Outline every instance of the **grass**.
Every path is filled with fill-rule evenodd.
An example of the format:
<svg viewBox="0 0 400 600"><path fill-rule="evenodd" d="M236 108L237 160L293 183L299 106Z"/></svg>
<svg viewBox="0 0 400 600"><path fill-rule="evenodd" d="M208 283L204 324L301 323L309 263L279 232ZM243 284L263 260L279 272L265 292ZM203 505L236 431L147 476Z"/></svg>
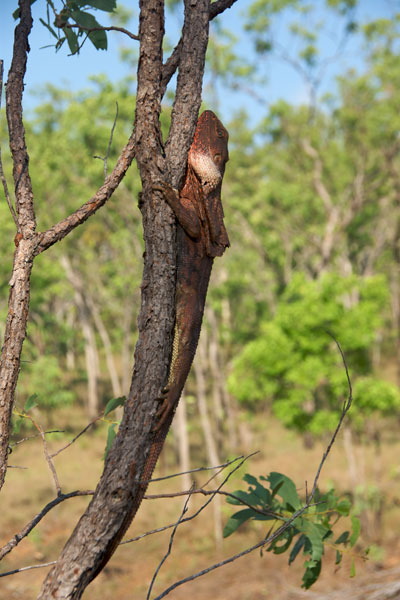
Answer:
<svg viewBox="0 0 400 600"><path fill-rule="evenodd" d="M244 600L301 598L302 557L289 568L286 555L277 556L264 552L262 557L255 553L175 590L169 597L175 600L189 596L194 600L207 599ZM320 581L311 589L316 592L329 591L346 582L356 586L365 573L370 579L376 570L398 565L400 548L397 533L400 527L400 476L397 457L400 453L400 443L388 437L382 442L379 490L385 501L382 523L378 531L371 529L376 547L374 551L378 562L357 560L357 578L349 580L349 560L345 558L339 579L335 573L333 550L328 552ZM40 439L34 438L14 448L9 464L26 468L9 470L2 494L0 523L1 543L5 543L55 495L54 485L44 457ZM259 540L265 532L262 522L251 524L223 542L222 550L217 550L214 540L213 510L211 506L195 520L178 528L172 553L158 575L155 590L156 595L175 581L245 548ZM103 572L86 591L84 599L125 600L145 597L150 580L168 546L170 532L164 532L120 547ZM312 449L305 450L299 438L270 421L266 432L253 433L252 449L262 451L241 471L267 475L271 471L283 472L294 480L303 494L306 479L310 487L323 450L322 442L316 443ZM66 501L51 511L31 534L2 562L1 572L23 566L55 560L88 502L89 498L79 497ZM106 426L101 424L91 433L84 436L54 460L64 493L79 489L93 489L102 471ZM145 501L127 534L128 538L177 520L185 500L180 497L175 499ZM0 579L0 600L36 598L47 569L38 569ZM339 438L321 478L321 487L325 488L332 482L337 489L350 494L356 492L349 478L343 443ZM51 450L56 450L72 437L72 430L83 424L83 414L67 408L57 416L57 428L69 428L68 434L59 434L49 443ZM356 450L359 463L364 462L365 481L368 487L376 480L377 463L372 446ZM154 484L149 489L149 493L179 491L179 481L174 479ZM172 445L166 448L168 471L174 472ZM241 486L238 474L227 487L231 492ZM196 497L191 500L190 511L204 502L203 498ZM204 457L193 456L192 466L205 464ZM223 501L223 522L231 510ZM208 476L197 475L197 481L205 481ZM366 545L365 533L361 544Z"/></svg>

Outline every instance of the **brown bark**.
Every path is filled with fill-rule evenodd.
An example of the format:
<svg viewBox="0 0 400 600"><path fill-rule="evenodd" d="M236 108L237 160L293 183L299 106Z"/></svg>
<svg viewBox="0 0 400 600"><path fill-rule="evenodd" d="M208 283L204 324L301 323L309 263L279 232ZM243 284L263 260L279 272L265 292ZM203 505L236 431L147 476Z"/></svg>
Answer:
<svg viewBox="0 0 400 600"><path fill-rule="evenodd" d="M12 155L18 229L9 296L7 321L0 361L0 490L3 485L7 468L8 449L10 422L14 399L14 395L19 373L22 348L26 333L30 295L30 278L34 257L64 237L98 210L111 196L120 183L133 159L135 151L133 134L121 154L113 171L93 197L79 208L71 215L44 233L36 233L36 223L34 210L32 186L29 174L29 158L26 146L22 108L23 83L29 49L28 38L32 25L30 0L20 0L20 21L16 28L12 62L8 77L6 96L6 107L11 154Z"/></svg>
<svg viewBox="0 0 400 600"><path fill-rule="evenodd" d="M28 38L32 25L29 0L22 0L20 4L21 16L20 22L16 28L12 64L9 72L6 93L6 107L12 157L18 227L18 245L15 250L8 305L8 314L4 339L0 361L0 489L3 485L7 467L7 462L10 422L15 390L19 373L22 347L26 332L30 292L30 277L36 244L35 233L36 225L33 204L32 187L28 169L29 161L25 140L25 134L22 118L22 102L23 80L26 69L27 55L29 49Z"/></svg>
<svg viewBox="0 0 400 600"><path fill-rule="evenodd" d="M159 119L161 94L160 87L162 68L162 38L164 30L163 4L161 0L145 0L140 4L140 49L135 127L136 156L143 184L141 203L145 244L145 259L141 290L142 298L138 323L139 337L135 352L135 362L132 383L119 432L108 455L103 474L90 505L80 520L54 568L50 571L39 596L41 600L49 598L79 599L88 584L106 564L129 525L143 497L147 484L141 480L148 455L154 445L154 429L157 422L158 396L166 382L171 351L174 320L175 260L175 227L173 215L165 202L151 191L156 180L168 179L176 186L183 180L188 151L193 135L200 105L205 53L208 39L208 0L200 0L195 4L186 0L181 59L171 126L165 154L162 147Z"/></svg>

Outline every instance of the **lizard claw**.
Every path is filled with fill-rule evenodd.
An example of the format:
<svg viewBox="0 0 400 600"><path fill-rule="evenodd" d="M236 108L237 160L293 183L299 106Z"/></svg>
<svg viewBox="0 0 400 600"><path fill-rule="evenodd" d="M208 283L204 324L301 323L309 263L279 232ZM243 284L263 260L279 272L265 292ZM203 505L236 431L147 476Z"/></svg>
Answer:
<svg viewBox="0 0 400 600"><path fill-rule="evenodd" d="M160 431L167 418L173 409L173 406L170 399L168 398L169 388L165 386L161 391L161 395L156 399L162 403L156 414L156 418L160 419L159 421L152 431L156 432L156 433Z"/></svg>

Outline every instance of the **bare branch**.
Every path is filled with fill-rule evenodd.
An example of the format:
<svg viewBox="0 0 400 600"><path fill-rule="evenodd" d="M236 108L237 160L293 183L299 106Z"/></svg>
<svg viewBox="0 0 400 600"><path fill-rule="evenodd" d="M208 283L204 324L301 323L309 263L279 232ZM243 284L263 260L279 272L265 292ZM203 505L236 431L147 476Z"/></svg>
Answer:
<svg viewBox="0 0 400 600"><path fill-rule="evenodd" d="M4 173L1 155L1 146L0 148L0 175L2 183L5 196L7 203L15 224L18 232L18 221L16 213L9 194L7 182ZM3 60L0 60L0 109L1 107L1 103L3 84Z"/></svg>
<svg viewBox="0 0 400 600"><path fill-rule="evenodd" d="M38 433L37 434L30 436L24 438L15 442L11 442L10 445L11 448L25 442L36 438L42 434ZM51 430L42 432L46 435L54 433L65 433L65 430ZM55 455L51 455L52 458Z"/></svg>
<svg viewBox="0 0 400 600"><path fill-rule="evenodd" d="M133 131L126 145L122 151L113 170L104 183L92 197L72 214L41 234L41 238L35 254L39 254L57 242L61 240L79 225L85 221L97 211L112 195L125 175L135 155L134 131Z"/></svg>
<svg viewBox="0 0 400 600"><path fill-rule="evenodd" d="M38 431L42 439L44 454L54 481L55 486L57 494L57 496L61 496L61 488L53 461L48 451L47 443L44 431L43 430L39 423L36 422L31 415L23 413L23 414L19 415L30 420L34 426Z"/></svg>
<svg viewBox="0 0 400 600"><path fill-rule="evenodd" d="M258 453L256 452L245 457L241 457L232 461L240 460L240 462L227 476L222 482L218 488L212 492L212 496L194 515L183 520L182 522L190 521L198 515L211 502L214 497L225 484L234 472L235 472L251 457ZM125 540L120 544L124 544L133 542L155 533L161 532L174 526L174 524L170 524L159 528L149 531L134 538ZM156 479L151 481L158 481Z"/></svg>
<svg viewBox="0 0 400 600"><path fill-rule="evenodd" d="M157 494L146 494L143 499L154 500L166 498L173 498L181 496L197 494L207 496L214 495L222 495L233 499L241 504L250 508L257 513L264 516L273 516L279 520L285 520L282 516L272 511L258 509L249 503L234 494L217 489L213 490L205 490L203 486L202 488L191 489L177 492Z"/></svg>
<svg viewBox="0 0 400 600"><path fill-rule="evenodd" d="M149 587L147 595L146 600L150 599L151 592L156 578L162 566L170 554L172 549L172 546L175 534L179 525L182 521L184 515L188 511L187 507L192 493L194 489L194 482L192 487L186 499L180 516L174 527L172 532L170 538L168 549L166 553L159 564L154 574Z"/></svg>
<svg viewBox="0 0 400 600"><path fill-rule="evenodd" d="M32 18L30 4L30 0L20 0L20 21L16 28L12 63L9 71L6 89L6 107L10 147L13 163L13 174L15 187L16 205L16 212L18 216L19 230L26 238L31 238L34 234L36 227L36 223L34 211L32 185L29 173L29 158L26 145L23 121L22 99L24 87L24 78L26 70L27 56L29 49L28 39L32 26Z"/></svg>
<svg viewBox="0 0 400 600"><path fill-rule="evenodd" d="M84 427L84 429L79 432L73 439L64 446L55 452L50 455L51 458L53 458L69 447L82 435L92 426L98 421L102 419L102 415L101 415L97 417Z"/></svg>
<svg viewBox="0 0 400 600"><path fill-rule="evenodd" d="M246 456L247 457L240 456L220 465L208 467L201 467L182 472L156 478L152 478L148 483L151 483L168 479L176 477L187 474L192 473L210 470L221 469L225 468L238 461L244 458L246 460L254 456L260 452L256 451Z"/></svg>
<svg viewBox="0 0 400 600"><path fill-rule="evenodd" d="M312 490L304 506L297 511L281 526L272 534L247 549L196 573L180 580L166 589L154 600L160 600L166 596L177 587L208 573L211 571L230 563L270 543L276 539L285 531L290 527L292 523L308 509L312 505L312 501L316 491L319 478L322 468L325 463L328 456L335 441L344 419L350 409L352 402L352 387L347 365L344 354L338 341L330 334L337 346L341 355L347 378L349 394L347 400L344 401L340 418L338 424L324 453L316 473ZM186 521L182 518L181 522Z"/></svg>
<svg viewBox="0 0 400 600"><path fill-rule="evenodd" d="M101 27L92 27L94 28L85 27L79 24L66 24L62 26L62 30L67 28L70 29L76 28L89 34L90 33L98 31L117 31L125 34L132 39L139 41L139 36L132 33L128 30L124 28L115 26Z"/></svg>
<svg viewBox="0 0 400 600"><path fill-rule="evenodd" d="M25 571L34 569L47 567L56 564L57 561L50 561L52 562L37 564L39 565L32 565L25 567L2 573L0 573L0 577L3 577L16 574L17 573Z"/></svg>
<svg viewBox="0 0 400 600"><path fill-rule="evenodd" d="M165 93L167 85L179 66L182 51L183 43L181 38L174 50L163 66L162 72L161 89L161 97L163 97ZM210 21L230 7L237 1L235 0L218 0L210 5L209 12L209 19Z"/></svg>
<svg viewBox="0 0 400 600"><path fill-rule="evenodd" d="M118 106L118 102L116 102L116 113L111 131L108 145L107 150L105 157L98 156L94 156L94 158L98 158L104 161L104 179L108 178L107 177L107 162L109 155L111 147L112 140L116 124L118 117L119 108Z"/></svg>
<svg viewBox="0 0 400 600"><path fill-rule="evenodd" d="M23 538L25 538L50 510L65 500L74 497L92 495L94 492L90 489L85 491L76 491L65 494L60 494L46 505L34 518L25 525L21 531L14 535L12 539L0 549L0 561L17 546ZM17 572L21 570L25 570L28 568L22 568L12 572L0 574L0 576L3 576Z"/></svg>

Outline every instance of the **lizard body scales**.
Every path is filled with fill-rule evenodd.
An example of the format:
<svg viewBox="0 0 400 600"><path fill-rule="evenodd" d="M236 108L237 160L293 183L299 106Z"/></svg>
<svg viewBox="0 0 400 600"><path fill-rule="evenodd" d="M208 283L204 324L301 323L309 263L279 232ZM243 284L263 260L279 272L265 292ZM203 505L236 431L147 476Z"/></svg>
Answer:
<svg viewBox="0 0 400 600"><path fill-rule="evenodd" d="M155 190L162 191L177 219L177 255L176 312L173 347L167 385L160 398L162 402L159 412L159 421L154 433L154 439L148 455L142 477L141 491L137 497L133 514L140 504L161 451L195 355L199 338L208 286L214 257L221 256L230 244L223 220L224 216L221 200L221 187L226 163L229 159L228 148L228 133L213 111L204 111L198 121L193 142L189 151L187 171L183 187L180 193L167 184L154 185Z"/></svg>

